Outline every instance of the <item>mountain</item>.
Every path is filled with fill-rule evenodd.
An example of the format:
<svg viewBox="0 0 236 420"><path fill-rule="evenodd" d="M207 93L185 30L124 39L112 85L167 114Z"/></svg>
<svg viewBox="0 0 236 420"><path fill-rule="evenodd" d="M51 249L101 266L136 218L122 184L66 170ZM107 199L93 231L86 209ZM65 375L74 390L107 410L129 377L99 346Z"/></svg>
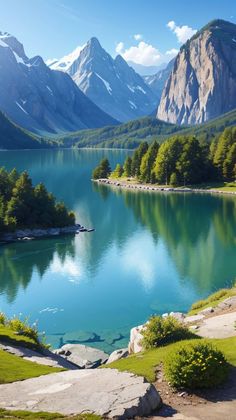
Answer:
<svg viewBox="0 0 236 420"><path fill-rule="evenodd" d="M146 84L140 75L135 72L119 54L114 60L101 46L99 42L96 38L91 38L81 51L77 49L65 58L53 63L50 67L51 69L60 70L68 73L73 79L79 88L96 104L104 111L119 121L127 121L141 116L148 115L156 108L157 104L156 96Z"/></svg>
<svg viewBox="0 0 236 420"><path fill-rule="evenodd" d="M116 121L101 110L86 97L78 88L69 75L58 71L50 70L41 57L37 56L30 59L26 56L23 45L14 37L7 33L0 33L0 110L4 112L9 118L19 125L31 131L38 133L49 133L53 134L61 132L73 131L85 128L99 127L116 123Z"/></svg>
<svg viewBox="0 0 236 420"><path fill-rule="evenodd" d="M159 100L158 101L158 106L160 101L162 93L163 90L166 82L173 68L175 59L172 59L167 65L164 69L159 70L156 74L143 76L143 78L145 82L151 89L155 95Z"/></svg>
<svg viewBox="0 0 236 420"><path fill-rule="evenodd" d="M127 61L128 65L132 67L139 75L144 76L153 75L160 71L161 70L162 70L168 65L165 63L157 66L148 66L136 63L132 61Z"/></svg>
<svg viewBox="0 0 236 420"><path fill-rule="evenodd" d="M47 141L36 136L24 130L15 124L10 120L0 111L0 150L19 149L29 149L42 148L49 147L53 145L53 141Z"/></svg>
<svg viewBox="0 0 236 420"><path fill-rule="evenodd" d="M159 107L157 113L157 118L173 123L184 124L195 124L207 121L233 109L236 107L236 25L232 23L221 20L214 20L204 27L182 46L175 60L173 69L163 91Z"/></svg>
<svg viewBox="0 0 236 420"><path fill-rule="evenodd" d="M68 134L63 137L57 138L58 143L62 146L67 147L75 146L80 147L102 147L127 148L132 149L137 147L141 141L148 141L150 144L154 139L161 143L167 138L177 135L194 135L200 140L211 142L223 132L226 127L235 126L236 124L236 109L212 120L201 124L189 126L177 125L158 120L159 119L148 117L142 118L122 124L117 127L106 127L98 129L84 130Z"/></svg>

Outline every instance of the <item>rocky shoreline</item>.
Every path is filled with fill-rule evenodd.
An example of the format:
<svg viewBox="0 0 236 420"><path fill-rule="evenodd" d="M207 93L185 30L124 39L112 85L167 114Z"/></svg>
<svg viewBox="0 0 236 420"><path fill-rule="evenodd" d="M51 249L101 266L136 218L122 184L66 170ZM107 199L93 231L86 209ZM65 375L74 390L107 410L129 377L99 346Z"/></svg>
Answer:
<svg viewBox="0 0 236 420"><path fill-rule="evenodd" d="M92 181L101 184L110 185L108 186L123 188L121 189L138 190L156 192L163 192L186 193L204 193L219 194L236 195L236 191L231 191L217 190L213 188L209 189L198 188L178 187L159 187L149 184L129 183L125 181L119 180L105 179L92 179Z"/></svg>
<svg viewBox="0 0 236 420"><path fill-rule="evenodd" d="M27 241L40 238L47 237L51 237L64 235L71 234L78 234L81 232L91 232L96 229L88 229L83 226L79 224L76 224L72 226L60 227L49 228L41 229L43 228L25 229L19 229L14 232L10 232L4 233L0 236L0 241L4 243L14 242L19 241Z"/></svg>
<svg viewBox="0 0 236 420"><path fill-rule="evenodd" d="M232 296L222 301L214 308L210 306L200 311L195 315L190 315L180 312L173 312L161 314L163 318L170 316L183 323L188 325L189 329L206 338L208 337L217 338L228 337L234 335L234 322L236 322L236 296ZM130 330L130 337L128 347L115 350L110 355L96 348L80 344L64 344L61 348L54 350L54 353L77 366L78 369L93 369L105 364L107 365L120 359L128 357L131 354L139 353L143 351L142 340L142 332L146 326L146 322L145 324L134 327ZM213 334L211 330L212 326L211 325L215 318L218 325L214 325ZM222 322L227 324L228 327L222 328Z"/></svg>

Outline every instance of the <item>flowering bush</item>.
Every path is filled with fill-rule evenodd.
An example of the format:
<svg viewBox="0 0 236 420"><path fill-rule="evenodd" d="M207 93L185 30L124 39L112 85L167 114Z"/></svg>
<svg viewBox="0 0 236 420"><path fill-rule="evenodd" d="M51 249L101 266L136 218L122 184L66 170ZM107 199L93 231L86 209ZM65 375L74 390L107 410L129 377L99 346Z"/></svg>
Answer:
<svg viewBox="0 0 236 420"><path fill-rule="evenodd" d="M186 388L191 389L212 388L222 383L227 378L228 372L228 365L222 352L212 347L212 345L206 342L200 342L189 345L184 345L177 350L172 352L165 361L164 369L166 378L170 383L170 384L176 388Z"/></svg>

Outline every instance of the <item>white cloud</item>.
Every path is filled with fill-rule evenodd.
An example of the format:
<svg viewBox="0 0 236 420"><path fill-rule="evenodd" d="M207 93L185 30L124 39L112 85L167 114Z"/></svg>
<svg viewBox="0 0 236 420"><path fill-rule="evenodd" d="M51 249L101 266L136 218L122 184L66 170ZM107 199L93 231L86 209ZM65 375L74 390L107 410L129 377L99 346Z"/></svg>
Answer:
<svg viewBox="0 0 236 420"><path fill-rule="evenodd" d="M177 55L179 51L178 49L173 48L171 49L166 51L165 54L168 56L173 57Z"/></svg>
<svg viewBox="0 0 236 420"><path fill-rule="evenodd" d="M148 44L144 41L140 41L137 46L132 46L129 48L125 49L124 44L125 43L119 42L116 47L116 52L122 55L125 60L128 61L132 61L138 64L146 65L148 65L146 66L159 64L161 56L159 50L154 47L150 44Z"/></svg>
<svg viewBox="0 0 236 420"><path fill-rule="evenodd" d="M142 34L135 34L134 37L134 39L138 41L142 40L143 37Z"/></svg>
<svg viewBox="0 0 236 420"><path fill-rule="evenodd" d="M124 49L124 43L123 42L119 42L116 46L116 51L118 54L122 54L122 52Z"/></svg>
<svg viewBox="0 0 236 420"><path fill-rule="evenodd" d="M167 27L175 34L177 38L179 43L183 44L184 43L194 35L197 31L197 30L190 27L186 25L181 26L175 25L177 24L173 21L170 21L167 23Z"/></svg>

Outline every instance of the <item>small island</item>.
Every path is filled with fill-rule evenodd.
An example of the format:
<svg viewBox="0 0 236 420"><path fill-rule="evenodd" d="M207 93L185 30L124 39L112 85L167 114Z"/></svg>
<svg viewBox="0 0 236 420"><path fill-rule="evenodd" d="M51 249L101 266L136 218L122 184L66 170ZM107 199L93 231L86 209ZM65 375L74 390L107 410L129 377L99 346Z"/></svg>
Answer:
<svg viewBox="0 0 236 420"><path fill-rule="evenodd" d="M75 214L67 209L63 202L58 202L52 194L48 192L44 184L40 183L34 187L31 179L26 171L19 173L14 169L9 172L4 168L0 168L0 239L7 242L17 240L29 240L37 237L50 236L69 233L76 233L82 229L81 225L75 223Z"/></svg>

